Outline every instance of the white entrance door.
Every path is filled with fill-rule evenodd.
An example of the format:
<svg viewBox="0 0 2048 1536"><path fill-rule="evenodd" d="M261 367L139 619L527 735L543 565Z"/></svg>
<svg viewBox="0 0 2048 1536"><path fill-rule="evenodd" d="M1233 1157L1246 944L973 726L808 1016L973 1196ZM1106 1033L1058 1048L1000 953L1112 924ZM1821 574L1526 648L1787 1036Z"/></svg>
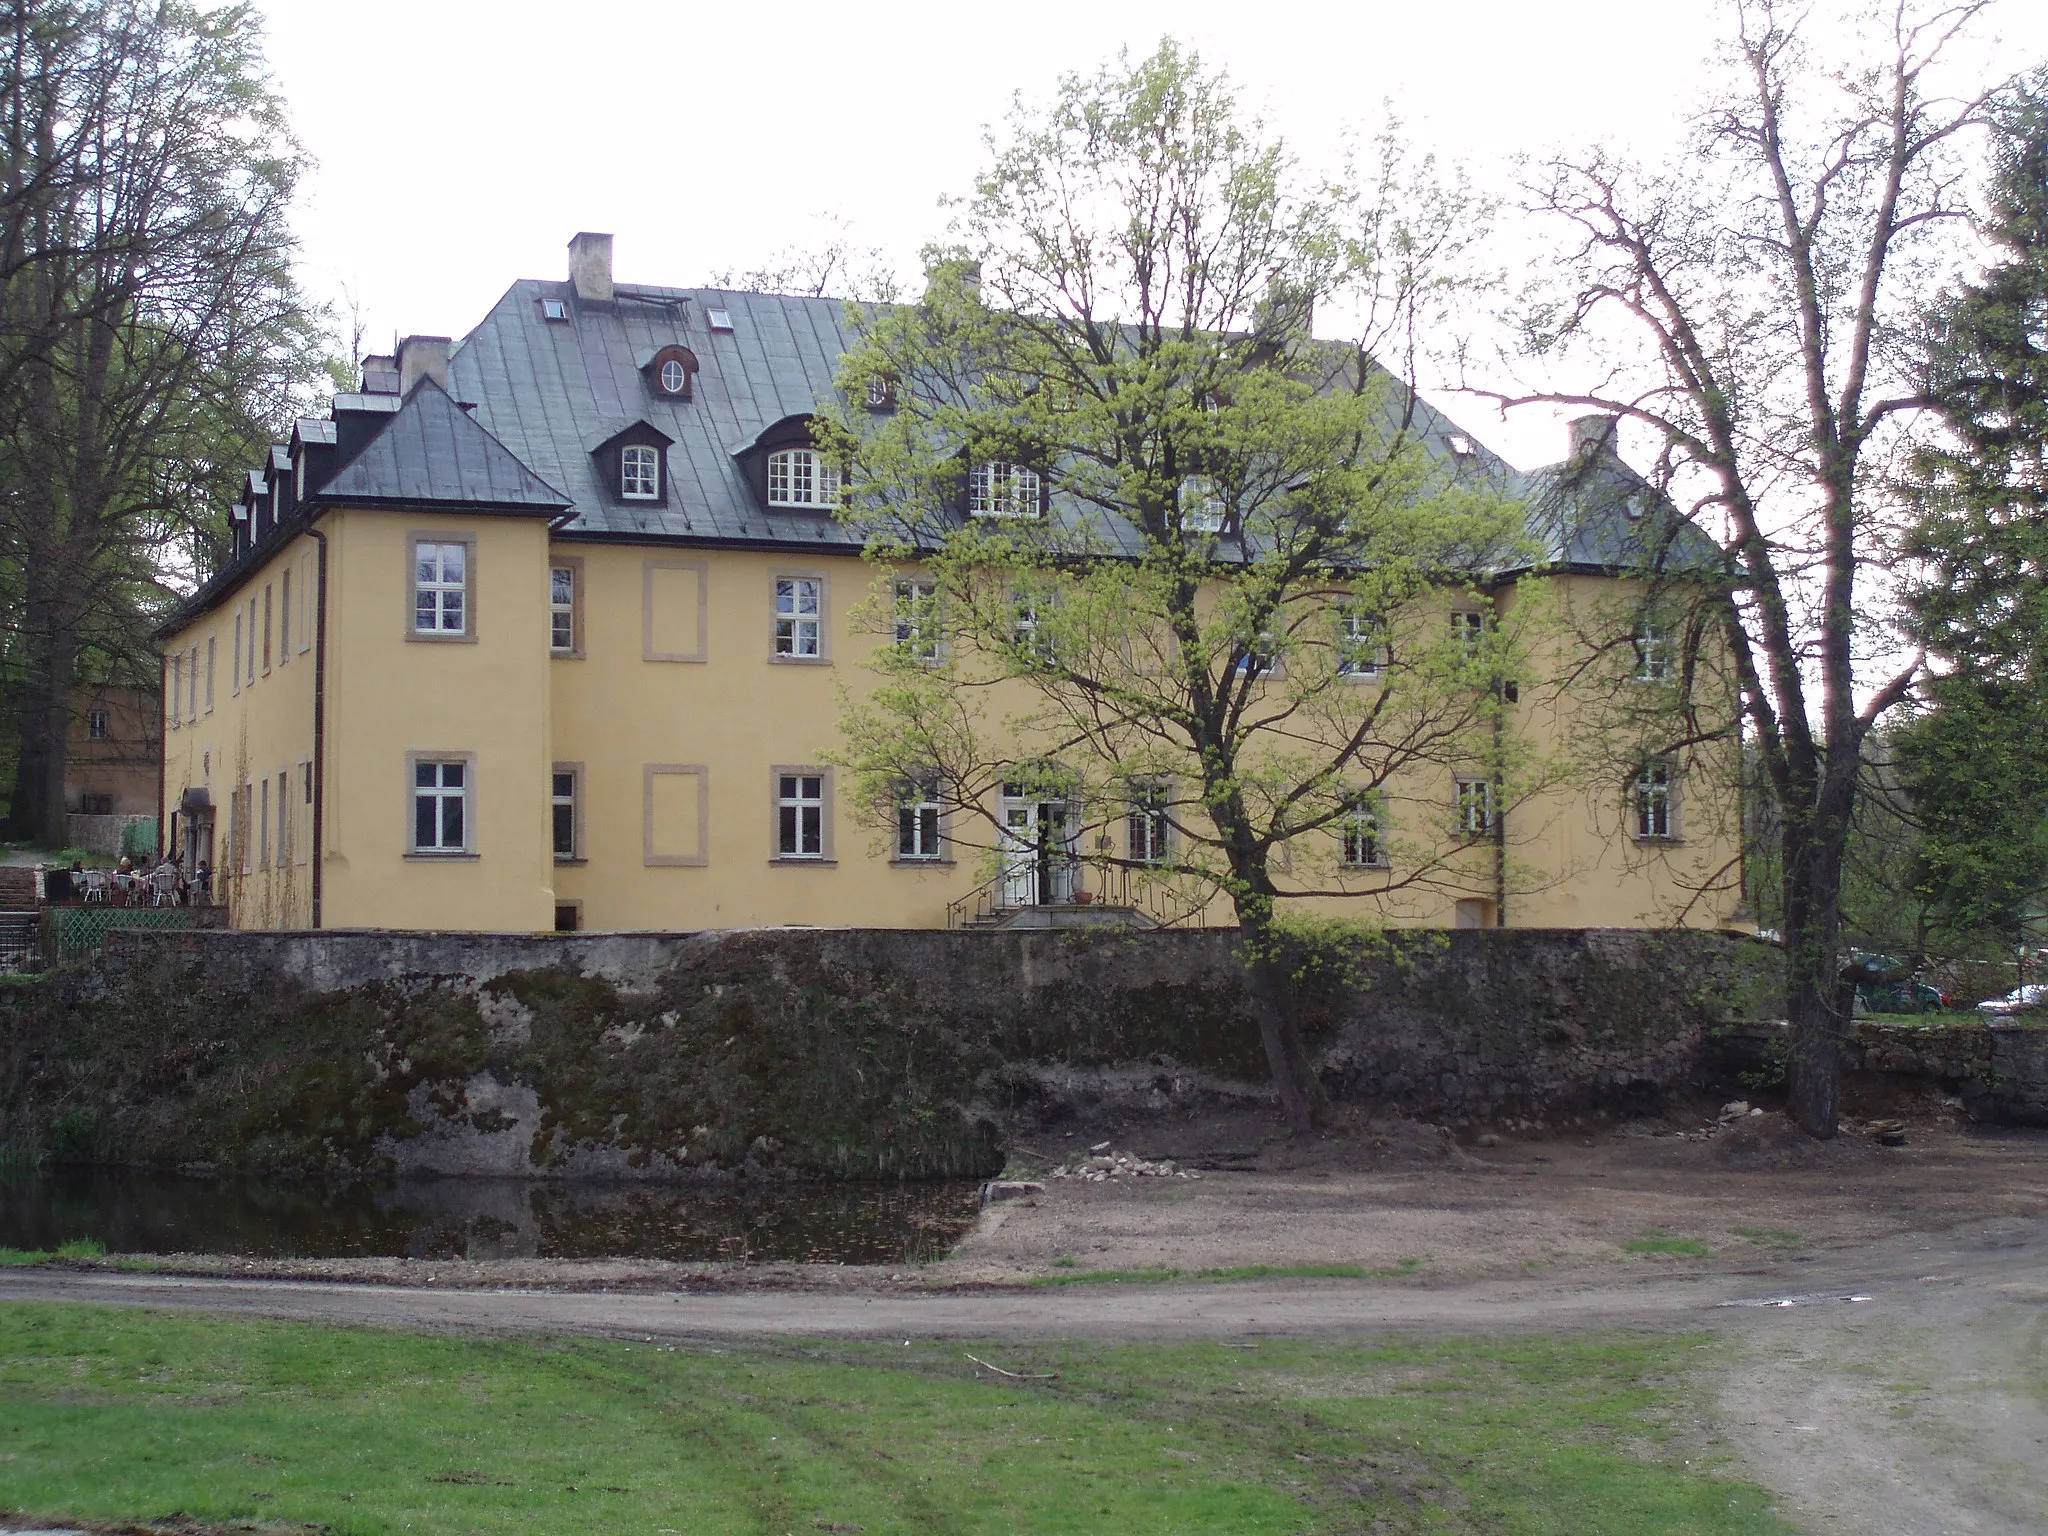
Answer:
<svg viewBox="0 0 2048 1536"><path fill-rule="evenodd" d="M1076 879L1069 811L1066 803L1025 798L1006 797L1003 807L1001 904L1007 908L1070 901Z"/></svg>

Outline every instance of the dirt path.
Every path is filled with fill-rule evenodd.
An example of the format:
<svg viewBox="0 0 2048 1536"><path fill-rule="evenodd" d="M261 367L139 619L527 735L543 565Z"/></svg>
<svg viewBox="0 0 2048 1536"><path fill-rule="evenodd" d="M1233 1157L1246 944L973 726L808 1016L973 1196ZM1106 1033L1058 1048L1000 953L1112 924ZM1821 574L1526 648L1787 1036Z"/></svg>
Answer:
<svg viewBox="0 0 2048 1536"><path fill-rule="evenodd" d="M1936 1536L2048 1532L2048 1134L1984 1136L1923 1125L1902 1153L1853 1144L1785 1147L1762 1132L1716 1144L1672 1138L1549 1138L1464 1153L1445 1148L1395 1167L1319 1152L1255 1172L1098 1184L1052 1180L1042 1195L997 1208L952 1260L913 1272L779 1269L752 1272L629 1263L333 1261L268 1266L296 1278L41 1269L0 1271L0 1300L62 1300L428 1329L585 1332L642 1339L728 1337L1152 1339L1398 1331L1441 1334L1623 1327L1711 1329L1724 1344L1709 1427L1807 1531ZM1028 1278L1072 1275L1075 1268L1198 1270L1256 1264L1346 1263L1381 1272L1380 1278L1027 1286ZM233 1261L198 1261L186 1269L230 1269Z"/></svg>

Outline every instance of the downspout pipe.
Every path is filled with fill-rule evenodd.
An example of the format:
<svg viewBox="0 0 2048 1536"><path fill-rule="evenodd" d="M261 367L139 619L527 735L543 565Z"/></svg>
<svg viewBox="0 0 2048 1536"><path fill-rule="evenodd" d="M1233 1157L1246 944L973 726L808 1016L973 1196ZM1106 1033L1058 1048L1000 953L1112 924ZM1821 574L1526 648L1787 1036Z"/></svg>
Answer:
<svg viewBox="0 0 2048 1536"><path fill-rule="evenodd" d="M328 537L316 527L309 526L306 531L317 545L314 699L312 767L312 831L310 897L311 902L310 927L318 931L323 925L325 726L325 699L329 565Z"/></svg>

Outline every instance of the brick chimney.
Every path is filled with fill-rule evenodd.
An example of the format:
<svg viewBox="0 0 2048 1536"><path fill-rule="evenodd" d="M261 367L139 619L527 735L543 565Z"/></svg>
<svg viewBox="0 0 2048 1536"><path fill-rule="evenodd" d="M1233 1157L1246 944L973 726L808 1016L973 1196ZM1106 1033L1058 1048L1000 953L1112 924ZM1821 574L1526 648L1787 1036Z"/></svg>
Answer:
<svg viewBox="0 0 2048 1536"><path fill-rule="evenodd" d="M578 232L569 243L569 279L579 300L610 303L614 298L612 254L613 236L608 233Z"/></svg>
<svg viewBox="0 0 2048 1536"><path fill-rule="evenodd" d="M409 394L421 378L431 378L445 390L449 382L448 369L450 338L443 336L409 336L400 341L397 355L400 395Z"/></svg>
<svg viewBox="0 0 2048 1536"><path fill-rule="evenodd" d="M1593 414L1574 418L1568 423L1569 445L1569 458L1575 461L1595 456L1617 457L1617 433L1619 417L1609 414Z"/></svg>

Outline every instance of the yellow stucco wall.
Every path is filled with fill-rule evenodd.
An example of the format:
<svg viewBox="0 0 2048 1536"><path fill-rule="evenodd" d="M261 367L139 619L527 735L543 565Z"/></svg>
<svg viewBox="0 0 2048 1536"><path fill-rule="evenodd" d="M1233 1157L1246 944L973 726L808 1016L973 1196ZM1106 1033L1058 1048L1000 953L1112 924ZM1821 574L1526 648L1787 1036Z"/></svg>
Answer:
<svg viewBox="0 0 2048 1536"><path fill-rule="evenodd" d="M167 639L165 649L168 696L172 658L177 658L178 708L167 708L164 735L166 816L176 816L168 846L194 866L201 856L215 868L215 892L228 898L237 923L252 927L302 927L310 921L311 819L306 794L313 745L315 544L302 537L277 550L220 606ZM180 811L187 788L204 790L212 806L211 818Z"/></svg>
<svg viewBox="0 0 2048 1536"><path fill-rule="evenodd" d="M586 929L680 929L785 924L942 926L948 902L970 893L985 874L974 852L942 866L895 863L883 833L856 823L849 797L822 760L837 739L841 690L860 691L872 677L860 664L877 639L851 620L878 573L857 555L553 541L541 519L434 516L350 509L321 518L330 541L324 925L545 930L567 906ZM1508 814L1509 926L1724 925L1739 905L1733 887L1688 902L1703 870L1728 866L1736 851L1732 811L1686 818L1683 841L1649 846L1626 836L1621 785L1578 782L1533 795ZM170 804L187 784L213 786L224 848L228 786L292 770L311 753L311 653L299 649L238 693L225 684L235 613L293 568L295 631L305 613L311 539L302 538L270 560L228 603L167 640L167 655L214 641L219 659L214 711L165 733ZM412 638L412 542L430 534L460 540L472 551L471 634L457 641ZM469 763L472 851L458 857L410 855L411 765L422 754ZM796 864L775 857L773 769L818 767L828 777L828 859ZM237 876L237 926L303 926L308 920L303 820L291 820L292 857ZM822 576L826 584L825 657L816 663L774 657L775 579ZM1388 909L1393 922L1451 925L1459 898L1496 898L1493 848L1475 845L1454 855L1467 890L1443 882ZM1572 703L1530 686L1516 718L1542 753L1583 731ZM578 572L576 655L549 655L548 567L568 561ZM1411 836L1440 821L1451 794L1449 773L1399 785L1390 809ZM577 775L576 856L557 861L551 844L550 773ZM1364 904L1327 897L1312 904L1338 914ZM1591 598L1566 578L1558 589L1567 603Z"/></svg>

